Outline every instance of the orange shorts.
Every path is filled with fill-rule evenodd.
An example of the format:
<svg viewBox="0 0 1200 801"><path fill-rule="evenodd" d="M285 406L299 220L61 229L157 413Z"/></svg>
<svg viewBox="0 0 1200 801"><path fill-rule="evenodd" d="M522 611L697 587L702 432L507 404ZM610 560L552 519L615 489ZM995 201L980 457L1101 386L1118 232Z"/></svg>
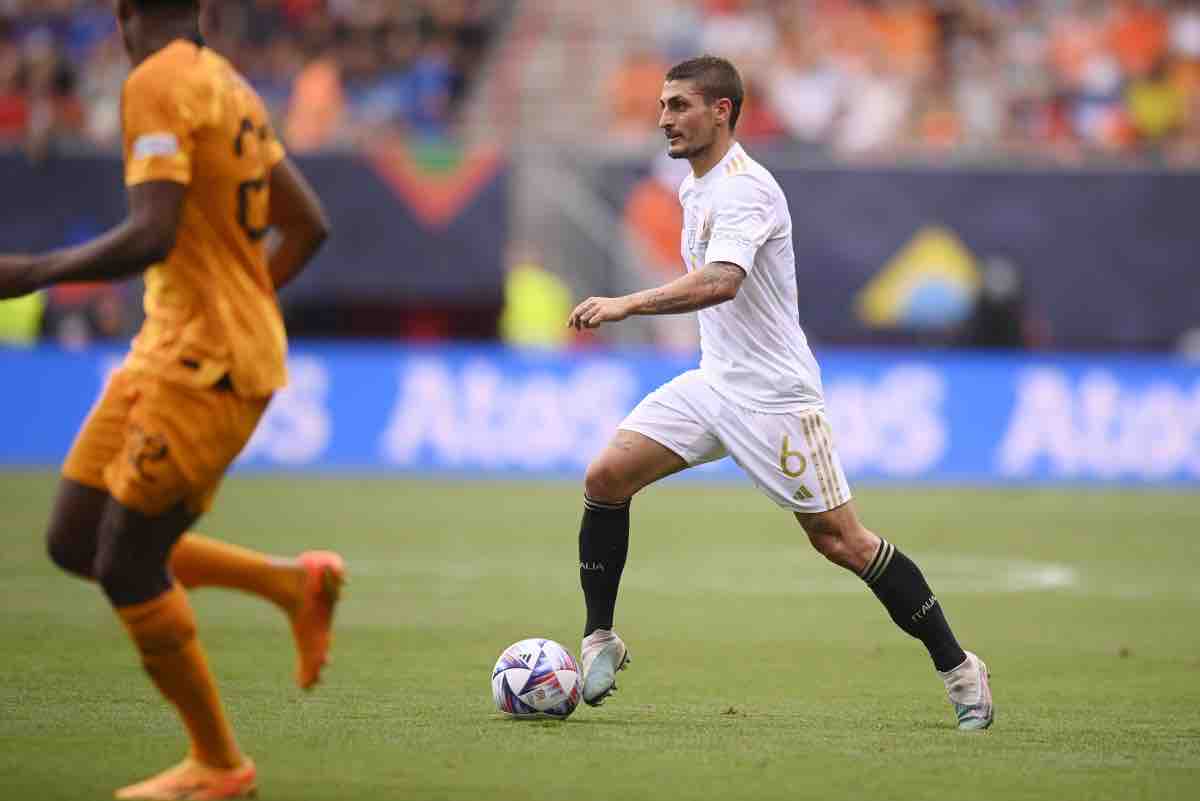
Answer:
<svg viewBox="0 0 1200 801"><path fill-rule="evenodd" d="M84 423L62 467L63 477L106 492L118 502L153 518L183 502L196 515L207 512L226 471L249 440L270 399L266 398L245 399L223 388L197 389L163 381L147 374L121 369L115 371Z"/></svg>

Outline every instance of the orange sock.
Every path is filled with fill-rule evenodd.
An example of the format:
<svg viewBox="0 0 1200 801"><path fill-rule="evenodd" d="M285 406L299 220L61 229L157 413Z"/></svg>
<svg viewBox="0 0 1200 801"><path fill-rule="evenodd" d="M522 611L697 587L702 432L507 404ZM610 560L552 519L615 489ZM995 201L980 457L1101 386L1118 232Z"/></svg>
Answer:
<svg viewBox="0 0 1200 801"><path fill-rule="evenodd" d="M177 585L151 601L116 609L141 654L143 666L162 694L177 708L191 739L193 757L205 765L220 768L239 767L243 759L223 710L204 652L196 636L194 615L184 591Z"/></svg>
<svg viewBox="0 0 1200 801"><path fill-rule="evenodd" d="M303 572L301 568L252 550L222 542L189 532L182 537L173 550L170 559L170 571L188 589L199 587L221 587L238 589L272 601L286 611L290 611L297 603L303 582Z"/></svg>

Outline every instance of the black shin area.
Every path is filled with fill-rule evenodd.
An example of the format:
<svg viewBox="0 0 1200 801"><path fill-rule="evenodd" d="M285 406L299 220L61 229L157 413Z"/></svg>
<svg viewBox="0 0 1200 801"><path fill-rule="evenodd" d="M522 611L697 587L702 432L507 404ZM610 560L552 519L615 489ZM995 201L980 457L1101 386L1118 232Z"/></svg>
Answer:
<svg viewBox="0 0 1200 801"><path fill-rule="evenodd" d="M586 498L579 538L580 580L585 597L587 617L584 633L585 638L597 629L611 629L620 579L628 554L630 519L630 500L619 503L603 503Z"/></svg>
<svg viewBox="0 0 1200 801"><path fill-rule="evenodd" d="M109 498L105 491L92 488L64 478L60 482L46 535L47 549L51 560L62 569L83 578L90 579L96 554L99 529Z"/></svg>
<svg viewBox="0 0 1200 801"><path fill-rule="evenodd" d="M887 541L880 539L880 548L861 575L885 607L893 620L902 630L924 643L938 671L948 671L960 665L966 658L945 617L940 604L916 564Z"/></svg>
<svg viewBox="0 0 1200 801"><path fill-rule="evenodd" d="M160 516L152 518L109 499L100 529L93 569L93 573L113 606L130 606L154 599L170 588L172 583L168 568L169 556L172 548L195 519L182 504Z"/></svg>

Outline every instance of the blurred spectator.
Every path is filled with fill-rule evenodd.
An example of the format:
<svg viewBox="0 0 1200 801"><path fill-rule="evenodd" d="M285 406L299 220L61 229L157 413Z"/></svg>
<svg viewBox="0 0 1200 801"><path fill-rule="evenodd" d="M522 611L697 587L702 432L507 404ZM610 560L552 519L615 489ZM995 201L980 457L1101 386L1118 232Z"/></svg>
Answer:
<svg viewBox="0 0 1200 801"><path fill-rule="evenodd" d="M1160 8L1154 7L1142 0L1123 0L1118 3L1108 32L1109 40L1108 44L1126 76L1136 79L1144 76L1165 57L1168 33L1167 20Z"/></svg>
<svg viewBox="0 0 1200 801"><path fill-rule="evenodd" d="M766 84L766 101L774 108L787 134L801 142L814 143L827 140L829 136L840 108L844 77L829 60L827 38L820 30L807 30L799 26L786 33L786 39L777 60L770 69Z"/></svg>
<svg viewBox="0 0 1200 801"><path fill-rule="evenodd" d="M1158 145L1181 126L1185 112L1185 99L1181 87L1169 81L1164 62L1150 74L1131 82L1126 94L1130 121L1134 131L1146 146Z"/></svg>
<svg viewBox="0 0 1200 801"><path fill-rule="evenodd" d="M46 304L41 330L46 338L68 348L82 348L98 340L124 338L132 335L139 321L132 313L137 307L129 302L134 289L132 285L110 284L66 284L54 287L47 291Z"/></svg>
<svg viewBox="0 0 1200 801"><path fill-rule="evenodd" d="M45 300L42 292L38 292L19 298L0 302L0 346L26 346L35 344L40 333Z"/></svg>
<svg viewBox="0 0 1200 801"><path fill-rule="evenodd" d="M1029 315L1025 293L1020 273L1009 260L1001 258L992 258L984 265L982 282L971 316L964 326L963 345L977 348L1022 349L1043 345L1045 337L1038 331L1039 327Z"/></svg>
<svg viewBox="0 0 1200 801"><path fill-rule="evenodd" d="M658 116L657 103L665 74L670 65L645 49L634 49L609 79L607 87L610 125L609 133L619 140L634 143L644 142L656 129Z"/></svg>
<svg viewBox="0 0 1200 801"><path fill-rule="evenodd" d="M294 152L303 153L327 147L333 143L343 123L345 104L340 68L336 59L331 57L322 57L309 62L298 74L293 85L283 132L288 145Z"/></svg>
<svg viewBox="0 0 1200 801"><path fill-rule="evenodd" d="M21 142L24 138L28 123L28 102L22 84L23 59L18 46L12 41L0 39L0 142Z"/></svg>
<svg viewBox="0 0 1200 801"><path fill-rule="evenodd" d="M867 55L865 64L857 74L850 76L845 115L835 134L835 148L843 155L853 157L882 153L894 149L903 143L903 137L913 106L910 86L904 79L889 69L885 54L877 49Z"/></svg>
<svg viewBox="0 0 1200 801"><path fill-rule="evenodd" d="M501 338L508 344L521 347L558 348L568 343L570 333L566 321L573 307L571 290L558 276L545 268L531 246L516 244L511 248L510 263L504 286L504 306L500 321Z"/></svg>

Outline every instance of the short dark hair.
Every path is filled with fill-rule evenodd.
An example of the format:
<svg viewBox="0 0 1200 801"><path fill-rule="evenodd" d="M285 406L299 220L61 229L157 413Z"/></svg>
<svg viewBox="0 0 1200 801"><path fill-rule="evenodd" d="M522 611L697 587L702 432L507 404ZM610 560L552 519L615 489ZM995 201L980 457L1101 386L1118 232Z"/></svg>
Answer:
<svg viewBox="0 0 1200 801"><path fill-rule="evenodd" d="M731 132L735 129L744 99L744 90L741 77L735 66L725 58L708 55L683 61L671 68L666 75L666 81L690 80L694 82L707 103L711 105L723 97L731 100L732 108L729 119Z"/></svg>

